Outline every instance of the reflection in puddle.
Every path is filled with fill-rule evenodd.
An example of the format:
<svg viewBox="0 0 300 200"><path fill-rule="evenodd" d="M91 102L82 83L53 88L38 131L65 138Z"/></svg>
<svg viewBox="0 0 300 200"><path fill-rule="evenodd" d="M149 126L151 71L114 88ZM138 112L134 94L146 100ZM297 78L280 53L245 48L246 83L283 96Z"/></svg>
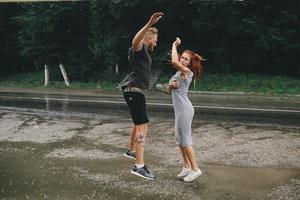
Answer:
<svg viewBox="0 0 300 200"><path fill-rule="evenodd" d="M286 181L293 177L300 178L300 172L296 170L279 169L263 168L245 168L213 165L209 165L204 168L205 170L204 176L201 178L199 188L196 193L204 199L266 199L266 194L283 181Z"/></svg>
<svg viewBox="0 0 300 200"><path fill-rule="evenodd" d="M0 194L1 198L27 199L39 199L43 198L62 199L82 198L87 199L120 199L125 197L131 199L137 198L148 199L201 199L234 199L264 199L267 193L283 181L286 181L292 178L300 178L300 174L298 170L276 169L246 168L233 167L214 165L206 165L202 166L204 173L198 180L192 183L185 183L175 178L179 167L177 166L160 166L158 158L152 157L150 161L153 171L157 176L156 181L147 181L137 178L129 173L131 161L123 157L121 150L115 154L119 153L119 157L114 156L110 159L89 159L77 157L75 159L70 157L62 158L49 157L45 156L63 144L58 143L52 144L36 144L24 143L1 143L0 164L1 189Z"/></svg>
<svg viewBox="0 0 300 200"><path fill-rule="evenodd" d="M50 111L55 110L59 110L63 112L68 112L68 106L70 98L66 95L64 95L60 96L59 101L55 100L56 99L52 97L47 94L44 95L45 103L45 110L49 112ZM60 104L62 105L59 105Z"/></svg>

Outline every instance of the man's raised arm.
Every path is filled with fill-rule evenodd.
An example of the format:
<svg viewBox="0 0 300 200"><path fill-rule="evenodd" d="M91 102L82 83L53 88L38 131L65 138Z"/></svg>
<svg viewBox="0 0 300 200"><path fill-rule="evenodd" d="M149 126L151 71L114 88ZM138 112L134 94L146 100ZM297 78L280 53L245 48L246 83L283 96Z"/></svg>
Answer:
<svg viewBox="0 0 300 200"><path fill-rule="evenodd" d="M138 31L138 32L135 36L132 41L132 47L133 51L140 51L142 48L142 41L145 35L150 27L157 23L164 14L161 12L157 12L155 13L154 13L144 27Z"/></svg>

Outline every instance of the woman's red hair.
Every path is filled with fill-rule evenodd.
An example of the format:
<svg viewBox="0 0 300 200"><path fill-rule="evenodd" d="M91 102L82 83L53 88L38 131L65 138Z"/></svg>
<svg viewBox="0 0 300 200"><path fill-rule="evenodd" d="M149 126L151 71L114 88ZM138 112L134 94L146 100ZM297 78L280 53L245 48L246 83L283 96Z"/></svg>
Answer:
<svg viewBox="0 0 300 200"><path fill-rule="evenodd" d="M201 61L203 60L201 56L197 54L190 50L185 50L184 52L190 55L191 56L191 60L190 67L192 71L194 74L193 78L194 80L199 78L202 71L202 66Z"/></svg>

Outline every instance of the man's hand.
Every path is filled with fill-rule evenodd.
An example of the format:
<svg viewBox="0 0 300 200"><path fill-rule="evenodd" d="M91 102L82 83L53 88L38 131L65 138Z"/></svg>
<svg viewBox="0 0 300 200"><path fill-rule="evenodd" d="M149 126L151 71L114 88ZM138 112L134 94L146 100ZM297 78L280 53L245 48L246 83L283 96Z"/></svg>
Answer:
<svg viewBox="0 0 300 200"><path fill-rule="evenodd" d="M151 26L157 23L164 14L165 13L159 12L155 12L157 13L154 13L151 17L149 21L149 23Z"/></svg>

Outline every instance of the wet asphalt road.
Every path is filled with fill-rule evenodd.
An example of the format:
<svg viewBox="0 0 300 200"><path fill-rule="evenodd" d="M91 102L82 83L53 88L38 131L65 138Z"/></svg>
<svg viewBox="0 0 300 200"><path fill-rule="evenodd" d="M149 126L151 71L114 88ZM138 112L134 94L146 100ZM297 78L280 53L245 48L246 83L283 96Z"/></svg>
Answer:
<svg viewBox="0 0 300 200"><path fill-rule="evenodd" d="M196 182L186 184L175 178L182 164L173 140L173 112L169 95L162 93L148 96L148 106L151 122L146 152L147 162L157 177L155 181L147 181L137 178L129 173L133 162L121 155L126 149L128 134L131 124L126 105L118 92L101 94L81 93L77 96L74 92L54 93L14 93L5 91L0 94L0 199L156 199L160 200L171 199L178 199L182 200L195 199L213 200L218 199L230 200L239 199L297 200L300 196L300 154L299 97L257 97L207 94L201 96L192 94L191 99L196 109L193 127L193 137L198 161L204 173Z"/></svg>
<svg viewBox="0 0 300 200"><path fill-rule="evenodd" d="M293 126L300 126L300 96L276 96L254 95L224 94L208 94L190 93L189 96L195 109L195 116L203 119L215 121L228 121L243 122ZM7 107L39 109L49 111L74 112L85 113L102 114L114 112L127 114L127 107L120 92L116 91L108 92L104 93L100 92L95 94L78 92L79 94L72 92L54 94L48 93L16 93L0 90L0 106ZM146 93L147 101L147 107L150 115L156 117L173 117L173 108L171 99L169 94L155 91L150 91Z"/></svg>
<svg viewBox="0 0 300 200"><path fill-rule="evenodd" d="M181 167L181 162L178 150L174 141L173 120L166 118L151 118L146 150L146 163L150 169L157 177L155 181L148 181L131 175L130 171L134 164L132 160L121 155L126 151L128 136L131 125L131 119L113 115L71 113L42 111L34 109L27 109L1 108L0 116L0 199L68 199L99 199L112 200L127 199L188 200L192 199L213 200L217 199L232 200L256 200L264 199L269 200L280 199L298 200L300 192L300 150L300 129L282 128L270 126L244 125L237 123L214 123L195 120L193 126L193 139L197 160L203 172L203 176L191 183L186 183L175 178Z"/></svg>

